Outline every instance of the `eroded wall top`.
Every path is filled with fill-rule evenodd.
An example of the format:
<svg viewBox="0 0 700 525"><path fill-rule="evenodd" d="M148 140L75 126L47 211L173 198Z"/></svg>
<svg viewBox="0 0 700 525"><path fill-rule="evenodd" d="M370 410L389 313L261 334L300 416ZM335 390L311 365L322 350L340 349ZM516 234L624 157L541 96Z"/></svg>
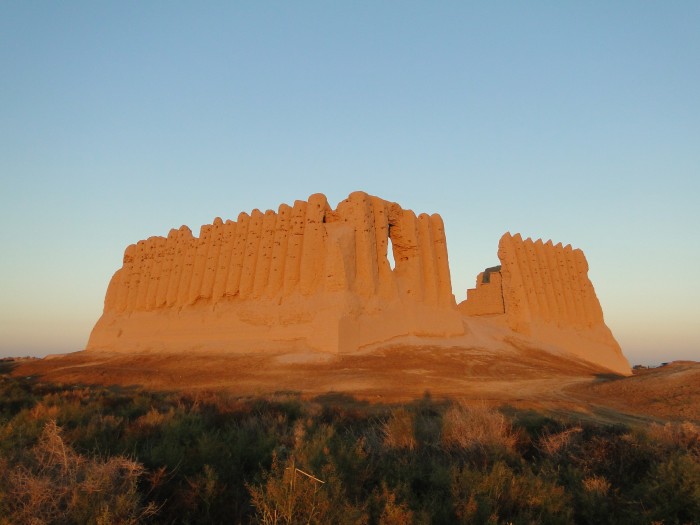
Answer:
<svg viewBox="0 0 700 525"><path fill-rule="evenodd" d="M198 238L186 227L171 230L167 237L151 237L127 248L124 255L123 266L112 278L105 301L105 312L129 312L181 307L201 302L244 301L262 298L275 298L282 301L291 296L308 296L321 292L350 291L365 299L374 296L449 307L453 302L444 226L439 215L416 214L394 203L356 191L332 210L323 194L316 194L291 206L283 204L275 211L241 213L236 221L216 219L213 224L202 226ZM395 268L391 269L387 256L389 238L392 242Z"/></svg>

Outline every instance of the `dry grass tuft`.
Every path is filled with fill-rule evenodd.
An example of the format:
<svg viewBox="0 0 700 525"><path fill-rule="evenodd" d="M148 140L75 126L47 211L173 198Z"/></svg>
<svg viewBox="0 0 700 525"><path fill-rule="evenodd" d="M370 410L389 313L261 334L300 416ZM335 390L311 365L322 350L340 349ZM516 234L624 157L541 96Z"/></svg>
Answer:
<svg viewBox="0 0 700 525"><path fill-rule="evenodd" d="M700 458L700 426L688 421L677 423L667 423L664 425L654 424L649 428L648 433L651 438L670 446L680 448L686 450L696 458Z"/></svg>
<svg viewBox="0 0 700 525"><path fill-rule="evenodd" d="M58 415L59 411L59 407L55 405L46 405L45 403L39 402L29 411L29 414L32 419L38 420L55 419Z"/></svg>
<svg viewBox="0 0 700 525"><path fill-rule="evenodd" d="M402 407L393 411L390 417L383 425L384 441L384 445L389 448L394 448L411 450L415 450L417 446L417 442L414 431L415 425L414 415Z"/></svg>
<svg viewBox="0 0 700 525"><path fill-rule="evenodd" d="M556 433L542 435L538 442L538 449L549 456L555 456L567 448L576 436L582 432L582 427L575 427Z"/></svg>
<svg viewBox="0 0 700 525"><path fill-rule="evenodd" d="M161 412L155 408L151 408L147 413L139 417L134 423L134 427L142 430L149 429L154 429L160 427L167 421L172 420L174 413L173 409L165 413Z"/></svg>
<svg viewBox="0 0 700 525"><path fill-rule="evenodd" d="M607 495L611 487L610 482L603 476L594 475L584 478L582 481L584 489L587 493L595 494L601 496Z"/></svg>
<svg viewBox="0 0 700 525"><path fill-rule="evenodd" d="M41 524L79 522L135 524L157 512L153 505L142 506L137 489L138 480L144 473L143 465L122 456L113 457L105 461L87 458L77 453L64 441L60 427L52 419L45 426L38 443L30 451L25 461L9 470L8 476L10 500L9 515L12 523Z"/></svg>
<svg viewBox="0 0 700 525"><path fill-rule="evenodd" d="M414 523L414 514L405 502L397 502L397 498L395 493L387 488L386 484L383 484L381 496L385 503L379 519L379 525L402 525L410 523Z"/></svg>
<svg viewBox="0 0 700 525"><path fill-rule="evenodd" d="M514 431L509 420L501 413L485 406L471 406L464 403L460 403L450 407L444 414L441 441L443 446L449 449L457 448L466 449L473 448L502 447L508 450L514 450L518 440L518 436Z"/></svg>

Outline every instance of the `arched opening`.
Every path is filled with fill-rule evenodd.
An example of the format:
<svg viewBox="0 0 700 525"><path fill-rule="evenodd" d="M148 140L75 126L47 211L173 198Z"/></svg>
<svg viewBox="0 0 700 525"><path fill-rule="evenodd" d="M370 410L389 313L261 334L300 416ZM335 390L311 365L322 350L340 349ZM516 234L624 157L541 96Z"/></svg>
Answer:
<svg viewBox="0 0 700 525"><path fill-rule="evenodd" d="M395 267L395 262L393 250L393 244L391 238L392 237L388 237L387 260L388 258L389 265L391 270L394 271Z"/></svg>

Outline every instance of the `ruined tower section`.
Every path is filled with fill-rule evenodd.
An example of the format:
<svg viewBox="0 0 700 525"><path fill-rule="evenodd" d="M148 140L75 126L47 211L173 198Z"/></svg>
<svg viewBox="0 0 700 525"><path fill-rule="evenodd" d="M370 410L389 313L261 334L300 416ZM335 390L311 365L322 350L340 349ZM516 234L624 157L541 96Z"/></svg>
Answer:
<svg viewBox="0 0 700 525"><path fill-rule="evenodd" d="M488 268L477 276L476 285L474 289L467 290L467 300L458 305L461 312L469 316L496 315L505 314L505 309L503 295L501 266Z"/></svg>
<svg viewBox="0 0 700 525"><path fill-rule="evenodd" d="M534 242L530 239L523 240L519 234L512 236L508 232L500 239L498 254L502 264L502 268L505 309L512 329L525 333L532 324L540 322L549 323L561 327L570 327L578 329L590 329L604 324L602 310L591 282L588 277L588 264L582 251L560 243L553 245L552 240L544 243L540 240Z"/></svg>
<svg viewBox="0 0 700 525"><path fill-rule="evenodd" d="M468 291L467 300L460 304L459 308L462 313L475 316L492 315L504 319L510 329L537 341L557 347L580 358L625 374L629 373L629 364L622 354L621 349L603 320L603 312L588 274L588 263L582 251L560 243L555 245L550 241L524 239L518 234L505 233L499 241L498 255L501 265L487 270L478 277L476 289Z"/></svg>
<svg viewBox="0 0 700 525"><path fill-rule="evenodd" d="M110 350L172 350L201 348L206 350L243 351L293 345L314 350L343 352L406 335L448 336L461 334L463 329L452 295L444 226L439 215L416 214L393 203L356 191L333 210L321 193L274 210L238 214L237 221L215 219L213 224L202 226L198 238L186 227L171 230L167 237L151 237L126 248L122 267L114 275L108 287L103 314L92 332L87 348ZM391 269L387 255L390 238L396 267Z"/></svg>

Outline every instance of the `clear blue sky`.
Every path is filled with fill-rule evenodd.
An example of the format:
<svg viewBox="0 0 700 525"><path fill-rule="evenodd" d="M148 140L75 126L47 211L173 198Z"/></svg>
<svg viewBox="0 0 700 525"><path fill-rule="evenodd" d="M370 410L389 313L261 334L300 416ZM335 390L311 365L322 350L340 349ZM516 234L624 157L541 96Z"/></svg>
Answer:
<svg viewBox="0 0 700 525"><path fill-rule="evenodd" d="M101 310L106 287L128 244L187 223L194 231L217 216L234 219L240 211L272 208L322 191L334 206L353 190L363 190L421 212L440 212L446 223L454 292L460 301L480 270L497 262L497 242L505 230L569 243L584 250L607 322L633 364L700 357L700 2L595 1L591 2L3 2L0 10L0 355L38 355L82 349Z"/></svg>

